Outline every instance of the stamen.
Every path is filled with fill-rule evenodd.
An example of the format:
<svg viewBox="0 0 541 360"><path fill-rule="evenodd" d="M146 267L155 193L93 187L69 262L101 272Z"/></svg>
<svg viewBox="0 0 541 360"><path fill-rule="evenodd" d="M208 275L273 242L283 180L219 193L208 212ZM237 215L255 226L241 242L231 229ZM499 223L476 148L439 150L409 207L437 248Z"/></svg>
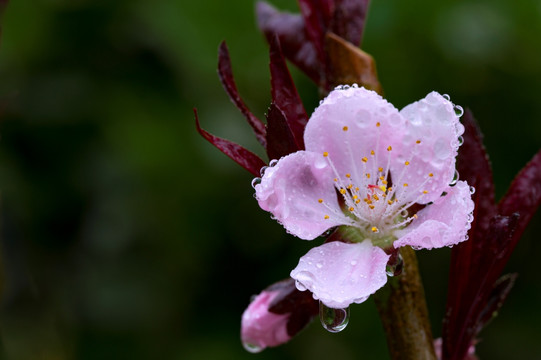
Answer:
<svg viewBox="0 0 541 360"><path fill-rule="evenodd" d="M416 143L416 144L420 144L421 142L421 140L417 140Z"/></svg>
<svg viewBox="0 0 541 360"><path fill-rule="evenodd" d="M379 231L377 227L375 227L375 226L371 228L371 231L375 233Z"/></svg>
<svg viewBox="0 0 541 360"><path fill-rule="evenodd" d="M383 172L383 168L382 167L378 167L378 170L379 172Z"/></svg>
<svg viewBox="0 0 541 360"><path fill-rule="evenodd" d="M370 153L372 156L375 155L375 151L373 150L372 149Z"/></svg>
<svg viewBox="0 0 541 360"><path fill-rule="evenodd" d="M429 191L425 190L424 189L423 194L427 194L428 192Z"/></svg>
<svg viewBox="0 0 541 360"><path fill-rule="evenodd" d="M376 127L380 127L381 123L380 125L380 122L377 122L376 125Z"/></svg>
<svg viewBox="0 0 541 360"><path fill-rule="evenodd" d="M348 129L347 125L346 127L345 125L343 128L343 131L347 131Z"/></svg>
<svg viewBox="0 0 541 360"><path fill-rule="evenodd" d="M433 173L429 173L428 175L429 177L433 177Z"/></svg>
<svg viewBox="0 0 541 360"><path fill-rule="evenodd" d="M408 186L408 183L404 183L403 186L406 187Z"/></svg>
<svg viewBox="0 0 541 360"><path fill-rule="evenodd" d="M350 175L349 173L345 175L347 177L345 178L350 178L351 177L351 173Z"/></svg>
<svg viewBox="0 0 541 360"><path fill-rule="evenodd" d="M323 151L323 156L326 157L328 157L329 153L325 151L324 153Z"/></svg>
<svg viewBox="0 0 541 360"><path fill-rule="evenodd" d="M410 163L409 161L405 161L405 165L407 166L411 164Z"/></svg>
<svg viewBox="0 0 541 360"><path fill-rule="evenodd" d="M338 191L343 195L346 194L346 189L342 188Z"/></svg>
<svg viewBox="0 0 541 360"><path fill-rule="evenodd" d="M336 182L339 180L336 178L333 179L335 183Z"/></svg>
<svg viewBox="0 0 541 360"><path fill-rule="evenodd" d="M371 175L369 174L371 173L366 173L366 177L369 179Z"/></svg>
<svg viewBox="0 0 541 360"><path fill-rule="evenodd" d="M361 160L365 163L368 161L367 157L363 157Z"/></svg>
<svg viewBox="0 0 541 360"><path fill-rule="evenodd" d="M318 201L320 204L323 203L323 199L318 199Z"/></svg>
<svg viewBox="0 0 541 360"><path fill-rule="evenodd" d="M392 146L388 146L387 151L392 151Z"/></svg>
<svg viewBox="0 0 541 360"><path fill-rule="evenodd" d="M325 220L329 219L329 215L325 215L324 218Z"/></svg>
<svg viewBox="0 0 541 360"><path fill-rule="evenodd" d="M349 211L352 212L354 211L354 207L349 207Z"/></svg>

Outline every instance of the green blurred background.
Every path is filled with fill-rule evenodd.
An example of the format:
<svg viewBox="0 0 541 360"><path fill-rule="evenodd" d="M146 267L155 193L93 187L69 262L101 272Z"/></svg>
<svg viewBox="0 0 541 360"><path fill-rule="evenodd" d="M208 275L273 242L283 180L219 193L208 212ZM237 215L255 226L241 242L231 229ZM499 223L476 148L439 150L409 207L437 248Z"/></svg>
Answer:
<svg viewBox="0 0 541 360"><path fill-rule="evenodd" d="M287 275L312 244L290 237L259 208L252 196L251 176L196 135L192 111L197 106L204 129L238 142L262 154L247 125L222 90L216 75L217 48L221 40L227 39L238 86L255 115L262 117L270 101L267 46L255 26L253 1L123 0L11 0L4 14L0 55L0 210L3 280L0 321L1 358L11 359L388 359L384 335L372 301L353 306L349 328L339 334L327 334L317 322L287 345L255 355L244 352L239 339L240 317L251 295ZM387 98L399 108L435 90L449 94L455 103L472 108L485 133L485 142L493 162L498 196L503 194L514 175L541 146L541 2L537 0L431 1L372 0L363 46L375 58ZM477 351L482 359L541 359L541 284L539 280L541 217L537 215L514 253L507 270L521 275L499 317L484 331ZM449 249L419 253L435 335L439 336L446 295ZM303 74L292 71L309 113L318 101L316 89ZM297 12L294 0L274 0L276 6Z"/></svg>

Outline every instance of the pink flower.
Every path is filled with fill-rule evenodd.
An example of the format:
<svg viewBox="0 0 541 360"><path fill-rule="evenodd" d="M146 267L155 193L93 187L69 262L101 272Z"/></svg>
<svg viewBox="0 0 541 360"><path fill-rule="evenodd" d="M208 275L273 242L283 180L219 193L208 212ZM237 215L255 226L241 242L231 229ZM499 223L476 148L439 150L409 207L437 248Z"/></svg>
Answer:
<svg viewBox="0 0 541 360"><path fill-rule="evenodd" d="M473 204L469 187L466 182L456 180L455 159L464 129L457 114L460 110L445 97L435 92L399 111L375 92L354 86L343 86L332 91L311 116L304 132L305 150L293 153L282 158L273 166L266 169L260 183L255 186L258 203L263 209L268 211L292 234L302 239L312 240L328 230L338 226L347 242L331 242L315 247L302 257L298 265L291 273L299 290L310 290L315 298L332 308L341 308L364 301L387 282L386 267L392 249L407 245L418 249L451 246L465 240L472 218Z"/></svg>

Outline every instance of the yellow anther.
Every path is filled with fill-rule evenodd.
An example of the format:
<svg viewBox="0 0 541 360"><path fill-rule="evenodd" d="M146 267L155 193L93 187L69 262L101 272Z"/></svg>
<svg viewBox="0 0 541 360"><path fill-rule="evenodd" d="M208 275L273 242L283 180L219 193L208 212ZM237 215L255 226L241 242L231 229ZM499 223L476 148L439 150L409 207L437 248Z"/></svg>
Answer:
<svg viewBox="0 0 541 360"><path fill-rule="evenodd" d="M369 178L370 178L371 174L370 176L370 173L366 173L366 177Z"/></svg>
<svg viewBox="0 0 541 360"><path fill-rule="evenodd" d="M374 194L373 197L377 202L379 199L378 195L376 194Z"/></svg>
<svg viewBox="0 0 541 360"><path fill-rule="evenodd" d="M356 187L355 190L357 192L360 190L359 187Z"/></svg>
<svg viewBox="0 0 541 360"><path fill-rule="evenodd" d="M339 180L336 178L332 179L336 182Z"/></svg>
<svg viewBox="0 0 541 360"><path fill-rule="evenodd" d="M323 151L323 156L326 157L330 154L329 153L325 151L324 153Z"/></svg>
<svg viewBox="0 0 541 360"><path fill-rule="evenodd" d="M392 187L389 187L387 190L387 192L391 192L392 191Z"/></svg>
<svg viewBox="0 0 541 360"><path fill-rule="evenodd" d="M407 166L411 164L410 163L409 161L405 161L405 165Z"/></svg>
<svg viewBox="0 0 541 360"><path fill-rule="evenodd" d="M340 190L341 195L342 194L346 194L346 189L342 188Z"/></svg>
<svg viewBox="0 0 541 360"><path fill-rule="evenodd" d="M319 204L320 203L323 203L323 199L318 199Z"/></svg>
<svg viewBox="0 0 541 360"><path fill-rule="evenodd" d="M368 159L366 158L368 157L363 157L361 160L366 163Z"/></svg>
<svg viewBox="0 0 541 360"><path fill-rule="evenodd" d="M379 179L381 180L385 180L385 177L384 176L380 176Z"/></svg>
<svg viewBox="0 0 541 360"><path fill-rule="evenodd" d="M414 214L413 217L415 219L419 218L418 217L417 214Z"/></svg>
<svg viewBox="0 0 541 360"><path fill-rule="evenodd" d="M372 156L375 155L375 151L373 150L372 149L370 153Z"/></svg>
<svg viewBox="0 0 541 360"><path fill-rule="evenodd" d="M380 122L377 122L376 125L376 127L380 127L381 123L380 125Z"/></svg>
<svg viewBox="0 0 541 360"><path fill-rule="evenodd" d="M369 205L369 207L370 209L374 209L376 207L373 205Z"/></svg>
<svg viewBox="0 0 541 360"><path fill-rule="evenodd" d="M379 172L383 172L383 168L382 167L378 167L378 170Z"/></svg>
<svg viewBox="0 0 541 360"><path fill-rule="evenodd" d="M329 215L325 215L324 218L325 219L329 219Z"/></svg>
<svg viewBox="0 0 541 360"><path fill-rule="evenodd" d="M408 183L404 183L403 186L406 187L408 186Z"/></svg>
<svg viewBox="0 0 541 360"><path fill-rule="evenodd" d="M353 188L353 184L349 184L347 187L347 189L351 190Z"/></svg>
<svg viewBox="0 0 541 360"><path fill-rule="evenodd" d="M360 201L362 200L359 199L355 200L356 205L357 204L361 202Z"/></svg>
<svg viewBox="0 0 541 360"><path fill-rule="evenodd" d="M433 173L429 173L428 175L429 177L433 177Z"/></svg>
<svg viewBox="0 0 541 360"><path fill-rule="evenodd" d="M382 184L386 185L388 182L386 180L382 180Z"/></svg>
<svg viewBox="0 0 541 360"><path fill-rule="evenodd" d="M392 205L393 203L393 201L391 200L389 200L387 201L389 205Z"/></svg>
<svg viewBox="0 0 541 360"><path fill-rule="evenodd" d="M424 189L423 194L427 194L428 192L429 191L425 190Z"/></svg>
<svg viewBox="0 0 541 360"><path fill-rule="evenodd" d="M366 201L367 204L371 205L372 204L372 200L368 199Z"/></svg>
<svg viewBox="0 0 541 360"><path fill-rule="evenodd" d="M416 143L416 144L420 144L421 142L421 140L417 140Z"/></svg>
<svg viewBox="0 0 541 360"><path fill-rule="evenodd" d="M349 207L349 211L352 212L354 211L354 207Z"/></svg>
<svg viewBox="0 0 541 360"><path fill-rule="evenodd" d="M346 127L345 125L343 128L343 131L347 131L348 129L347 125Z"/></svg>
<svg viewBox="0 0 541 360"><path fill-rule="evenodd" d="M391 151L392 150L392 146L388 146L387 151Z"/></svg>
<svg viewBox="0 0 541 360"><path fill-rule="evenodd" d="M378 228L374 226L374 227L371 228L371 231L375 233L378 232Z"/></svg>
<svg viewBox="0 0 541 360"><path fill-rule="evenodd" d="M358 199L358 195L355 195L352 197L354 200Z"/></svg>
<svg viewBox="0 0 541 360"><path fill-rule="evenodd" d="M351 177L351 173L350 175L349 173L345 175L347 177L345 178L350 178Z"/></svg>
<svg viewBox="0 0 541 360"><path fill-rule="evenodd" d="M381 186L380 184L379 189L384 192L386 191L386 187L382 185Z"/></svg>

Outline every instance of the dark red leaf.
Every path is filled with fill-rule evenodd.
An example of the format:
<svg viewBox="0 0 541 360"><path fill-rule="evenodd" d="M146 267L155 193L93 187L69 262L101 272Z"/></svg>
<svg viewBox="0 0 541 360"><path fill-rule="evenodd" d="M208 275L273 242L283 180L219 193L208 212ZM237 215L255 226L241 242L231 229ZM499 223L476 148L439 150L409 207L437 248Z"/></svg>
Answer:
<svg viewBox="0 0 541 360"><path fill-rule="evenodd" d="M230 58L227 46L225 41L220 44L219 51L218 73L221 82L226 92L234 104L241 112L245 117L255 133L257 139L263 147L266 147L266 140L265 127L264 123L252 114L242 99L239 94L233 77Z"/></svg>
<svg viewBox="0 0 541 360"><path fill-rule="evenodd" d="M513 249L524 230L541 203L541 149L533 158L519 173L515 178L506 194L501 200L498 206L499 213L506 215L510 215L514 213L520 214L520 218L517 230L510 251Z"/></svg>
<svg viewBox="0 0 541 360"><path fill-rule="evenodd" d="M304 21L305 29L307 36L316 49L317 55L321 63L325 62L324 41L325 34L331 21L334 5L334 1L330 0L298 0L299 5Z"/></svg>
<svg viewBox="0 0 541 360"><path fill-rule="evenodd" d="M475 224L475 229L470 230L470 237L478 237L487 231L490 219L494 214L496 209L495 207L494 188L491 165L482 141L482 135L477 123L470 110L467 108L462 118L465 129L463 136L464 141L459 150L457 161L457 168L461 179L466 181L475 188L475 196L476 200L474 218L476 219ZM473 234L478 232L480 234Z"/></svg>
<svg viewBox="0 0 541 360"><path fill-rule="evenodd" d="M197 130L203 137L217 148L223 153L229 157L256 177L260 177L260 169L266 164L258 156L241 146L228 140L217 137L209 133L201 128L200 125L196 109L194 109L194 113L195 117Z"/></svg>
<svg viewBox="0 0 541 360"><path fill-rule="evenodd" d="M278 39L275 36L270 42L270 62L271 84L272 101L283 113L291 131L298 149L304 149L304 143L303 136L305 127L308 121L308 116L292 79L283 56Z"/></svg>
<svg viewBox="0 0 541 360"><path fill-rule="evenodd" d="M333 32L356 46L360 45L366 17L370 0L335 0L334 14L330 29Z"/></svg>
<svg viewBox="0 0 541 360"><path fill-rule="evenodd" d="M272 102L267 114L267 153L270 159L279 159L282 157L299 150L299 148L295 141L292 131L282 110L273 103Z"/></svg>
<svg viewBox="0 0 541 360"><path fill-rule="evenodd" d="M288 334L292 337L305 327L319 312L319 305L318 301L314 300L311 292L307 291L300 291L296 288L294 280L290 278L274 284L268 287L265 291L279 291L279 295L272 302L269 307L269 311L278 314L291 314L288 321L287 328Z"/></svg>
<svg viewBox="0 0 541 360"><path fill-rule="evenodd" d="M507 298L514 284L518 274L514 273L505 275L499 278L494 285L491 293L484 308L478 318L476 333L479 333L497 314L500 309Z"/></svg>
<svg viewBox="0 0 541 360"><path fill-rule="evenodd" d="M259 1L256 5L256 10L258 25L260 29L264 34L269 42L277 35L280 42L284 56L304 72L317 84L321 83L323 65L318 57L315 45L310 42L306 34L303 18L299 15L281 12L269 4L263 1Z"/></svg>

